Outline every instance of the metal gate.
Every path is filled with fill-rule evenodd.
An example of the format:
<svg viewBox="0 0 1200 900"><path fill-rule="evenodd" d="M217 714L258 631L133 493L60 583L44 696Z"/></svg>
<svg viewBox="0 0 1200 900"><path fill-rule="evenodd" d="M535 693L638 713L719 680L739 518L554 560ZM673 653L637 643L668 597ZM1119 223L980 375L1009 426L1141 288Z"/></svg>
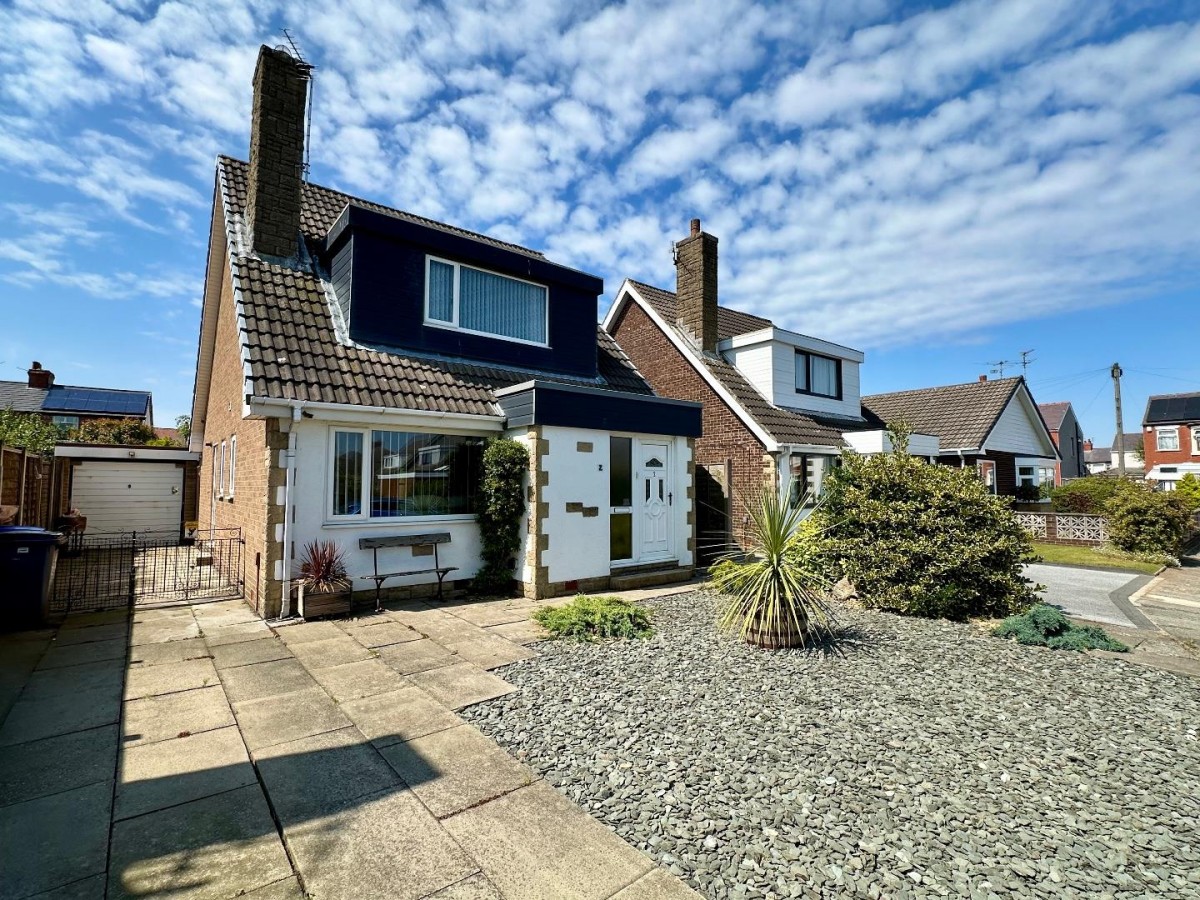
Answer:
<svg viewBox="0 0 1200 900"><path fill-rule="evenodd" d="M75 536L59 553L49 611L52 616L146 605L182 604L242 597L243 587L243 539L239 528L197 531L193 540L181 542L176 534L140 532Z"/></svg>

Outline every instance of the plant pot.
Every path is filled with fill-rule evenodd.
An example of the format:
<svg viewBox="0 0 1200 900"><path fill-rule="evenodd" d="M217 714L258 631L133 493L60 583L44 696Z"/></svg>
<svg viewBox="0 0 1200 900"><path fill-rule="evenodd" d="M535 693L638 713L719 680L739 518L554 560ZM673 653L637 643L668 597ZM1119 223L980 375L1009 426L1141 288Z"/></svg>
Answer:
<svg viewBox="0 0 1200 900"><path fill-rule="evenodd" d="M352 610L351 590L331 591L315 591L308 589L301 583L298 590L298 607L300 615L306 619L310 619L324 616L349 614Z"/></svg>

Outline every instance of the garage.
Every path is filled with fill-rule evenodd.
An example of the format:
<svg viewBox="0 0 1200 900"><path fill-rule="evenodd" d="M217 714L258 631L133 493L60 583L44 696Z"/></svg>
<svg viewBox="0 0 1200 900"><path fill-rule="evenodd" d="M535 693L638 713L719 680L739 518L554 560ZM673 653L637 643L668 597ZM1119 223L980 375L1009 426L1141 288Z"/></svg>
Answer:
<svg viewBox="0 0 1200 900"><path fill-rule="evenodd" d="M134 532L173 540L181 535L185 520L185 500L191 492L187 482L189 471L194 469L196 455L185 450L161 448L132 448L85 447L78 445L58 445L55 456L67 459L64 489L67 508L75 509L87 519L87 535Z"/></svg>

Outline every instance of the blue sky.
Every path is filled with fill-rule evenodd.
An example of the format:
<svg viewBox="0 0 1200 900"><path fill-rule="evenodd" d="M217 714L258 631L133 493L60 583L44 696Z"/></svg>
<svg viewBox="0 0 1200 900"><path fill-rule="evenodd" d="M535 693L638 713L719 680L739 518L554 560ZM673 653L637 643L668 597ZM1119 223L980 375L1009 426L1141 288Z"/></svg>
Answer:
<svg viewBox="0 0 1200 900"><path fill-rule="evenodd" d="M259 43L279 44L286 26L317 70L311 155L314 181L522 243L605 278L608 302L625 275L672 287L671 245L695 215L721 240L721 299L797 330L865 349L864 389L871 392L967 381L1033 348L1029 377L1038 400L1072 400L1089 435L1106 444L1114 431L1108 366L1117 359L1125 368L1126 423L1138 422L1147 394L1200 389L1200 177L1200 2L1105 3L1100 0L1042 0L909 4L862 0L823 3L559 2L552 0L424 4L381 1L148 3L126 0L18 0L0 10L0 274L0 377L17 380L35 357L67 383L153 389L160 425L189 410L215 154L246 155L252 70Z"/></svg>

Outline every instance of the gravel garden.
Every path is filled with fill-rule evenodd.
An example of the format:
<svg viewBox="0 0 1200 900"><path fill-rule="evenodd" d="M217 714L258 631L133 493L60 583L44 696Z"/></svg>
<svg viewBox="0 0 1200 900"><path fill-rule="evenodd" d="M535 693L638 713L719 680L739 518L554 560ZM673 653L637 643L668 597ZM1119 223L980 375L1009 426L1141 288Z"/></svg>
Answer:
<svg viewBox="0 0 1200 900"><path fill-rule="evenodd" d="M1090 654L1024 646L992 636L977 626L838 607L842 638L837 649L764 651L718 633L716 598L701 591L651 602L655 630L650 638L590 643L563 641L539 644L540 656L500 670L520 691L464 711L464 715L603 822L711 898L865 897L1195 897L1200 895L1200 689L1189 679Z"/></svg>

